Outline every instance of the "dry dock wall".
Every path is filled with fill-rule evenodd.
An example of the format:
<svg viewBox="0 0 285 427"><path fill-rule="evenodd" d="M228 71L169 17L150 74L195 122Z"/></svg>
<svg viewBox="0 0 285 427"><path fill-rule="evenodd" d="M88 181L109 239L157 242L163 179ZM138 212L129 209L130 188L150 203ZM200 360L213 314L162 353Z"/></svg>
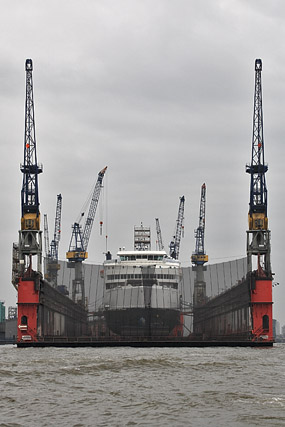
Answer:
<svg viewBox="0 0 285 427"><path fill-rule="evenodd" d="M18 341L37 341L41 339L45 336L51 336L74 337L86 335L87 331L87 313L82 307L78 305L49 285L46 281L42 280L39 276L35 275L34 277L25 279L20 279L18 286Z"/></svg>

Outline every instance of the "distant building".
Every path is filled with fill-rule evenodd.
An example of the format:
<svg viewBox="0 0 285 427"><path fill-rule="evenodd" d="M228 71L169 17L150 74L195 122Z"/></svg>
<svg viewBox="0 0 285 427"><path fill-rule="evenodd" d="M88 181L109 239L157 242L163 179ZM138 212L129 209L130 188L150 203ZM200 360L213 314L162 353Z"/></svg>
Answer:
<svg viewBox="0 0 285 427"><path fill-rule="evenodd" d="M9 320L16 319L17 319L17 307L11 306L9 306L8 309L8 318Z"/></svg>
<svg viewBox="0 0 285 427"><path fill-rule="evenodd" d="M15 319L7 319L5 323L5 338L6 342L15 342L17 338L17 318L13 318Z"/></svg>
<svg viewBox="0 0 285 427"><path fill-rule="evenodd" d="M285 325L283 325L281 330L281 334L285 339Z"/></svg>
<svg viewBox="0 0 285 427"><path fill-rule="evenodd" d="M5 322L5 310L6 308L4 304L6 304L2 301L0 301L0 323Z"/></svg>
<svg viewBox="0 0 285 427"><path fill-rule="evenodd" d="M280 322L275 319L273 319L273 335L275 339L277 337L280 336Z"/></svg>
<svg viewBox="0 0 285 427"><path fill-rule="evenodd" d="M0 301L0 341L4 341L5 339L5 306L3 301Z"/></svg>
<svg viewBox="0 0 285 427"><path fill-rule="evenodd" d="M278 321L276 321L276 334L278 337L281 333L280 322Z"/></svg>

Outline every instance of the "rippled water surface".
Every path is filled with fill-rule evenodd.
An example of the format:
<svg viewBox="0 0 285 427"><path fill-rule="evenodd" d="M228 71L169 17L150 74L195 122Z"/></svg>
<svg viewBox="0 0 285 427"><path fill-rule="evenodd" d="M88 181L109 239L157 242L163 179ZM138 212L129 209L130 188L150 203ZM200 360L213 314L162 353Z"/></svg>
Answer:
<svg viewBox="0 0 285 427"><path fill-rule="evenodd" d="M0 426L188 426L278 426L285 425L285 344L280 344L270 348L134 348L87 348L69 349L53 348L19 349L13 346L0 346L0 379L1 383Z"/></svg>

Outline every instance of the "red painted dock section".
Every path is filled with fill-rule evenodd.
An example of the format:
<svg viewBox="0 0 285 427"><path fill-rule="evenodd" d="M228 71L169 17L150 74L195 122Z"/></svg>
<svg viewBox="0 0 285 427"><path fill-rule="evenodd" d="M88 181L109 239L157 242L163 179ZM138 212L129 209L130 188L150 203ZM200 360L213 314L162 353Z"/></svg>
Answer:
<svg viewBox="0 0 285 427"><path fill-rule="evenodd" d="M36 285L34 281L30 280L20 279L18 286L18 334L17 341L37 341L38 317L39 294L39 290L36 289Z"/></svg>
<svg viewBox="0 0 285 427"><path fill-rule="evenodd" d="M272 309L272 281L267 278L261 279L257 278L255 284L251 290L252 319L253 325L252 333L253 337L253 340L273 341L273 332Z"/></svg>

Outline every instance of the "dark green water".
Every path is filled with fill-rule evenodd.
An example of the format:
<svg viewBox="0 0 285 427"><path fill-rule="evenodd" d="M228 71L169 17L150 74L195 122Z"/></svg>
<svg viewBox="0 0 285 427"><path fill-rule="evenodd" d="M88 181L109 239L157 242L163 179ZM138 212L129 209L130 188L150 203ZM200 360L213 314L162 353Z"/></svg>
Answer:
<svg viewBox="0 0 285 427"><path fill-rule="evenodd" d="M262 426L285 426L285 344L280 344L270 348L190 348L176 349L150 348L145 349L129 348L114 348L98 349L94 348L64 349L53 348L35 349L18 349L13 346L0 346L0 379L1 383L0 418L0 426Z"/></svg>

